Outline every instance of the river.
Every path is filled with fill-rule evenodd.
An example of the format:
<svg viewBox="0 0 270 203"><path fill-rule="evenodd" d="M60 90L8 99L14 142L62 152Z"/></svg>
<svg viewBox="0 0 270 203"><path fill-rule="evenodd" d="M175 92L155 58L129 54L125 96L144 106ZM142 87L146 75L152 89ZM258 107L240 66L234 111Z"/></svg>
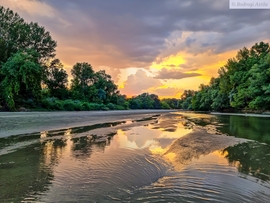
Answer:
<svg viewBox="0 0 270 203"><path fill-rule="evenodd" d="M210 202L270 202L270 118L204 114L173 112L161 116L157 115L142 119L107 123L96 125L12 136L0 138L0 202Z"/></svg>

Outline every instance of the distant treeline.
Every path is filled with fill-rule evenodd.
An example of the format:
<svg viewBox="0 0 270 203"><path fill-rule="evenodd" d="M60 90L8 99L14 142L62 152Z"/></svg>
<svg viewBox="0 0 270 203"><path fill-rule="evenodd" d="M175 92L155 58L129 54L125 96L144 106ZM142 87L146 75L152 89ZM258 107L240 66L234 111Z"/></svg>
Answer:
<svg viewBox="0 0 270 203"><path fill-rule="evenodd" d="M270 110L270 49L268 43L261 42L256 44L249 49L245 47L243 49L239 50L235 58L229 59L226 64L218 70L219 77L211 79L209 85L205 85L201 84L199 87L199 91L185 90L181 97L181 108L186 109L200 111L222 111L226 110L230 111L235 110L242 110L261 111Z"/></svg>
<svg viewBox="0 0 270 203"><path fill-rule="evenodd" d="M189 90L185 90L180 99L166 99L160 100L158 95L145 93L132 98L128 98L120 93L117 86L109 75L103 70L95 72L90 64L85 62L81 63L76 63L71 70L72 79L70 84L68 84L68 75L63 65L59 59L55 58L55 52L57 43L44 28L33 22L27 23L15 12L0 6L0 109L13 111L22 108L30 109L63 110L97 110L120 109L160 109L179 108L191 110L201 111L248 110L260 110L258 111L270 110L270 51L269 44L263 42L257 43L249 49L245 47L238 52L235 58L229 59L226 65L218 70L219 76L211 79L209 85L200 84L199 91Z"/></svg>
<svg viewBox="0 0 270 203"><path fill-rule="evenodd" d="M68 75L63 65L59 59L55 58L55 54L57 43L44 28L33 22L29 23L25 22L19 15L11 10L0 6L0 109L13 111L18 109L75 110L97 110L120 109L143 109L178 108L178 99L165 99L161 101L157 95L153 94L144 93L138 96L130 98L120 94L117 86L109 75L103 70L95 72L90 64L85 62L81 63L76 63L71 70L72 77L71 84L68 86Z"/></svg>

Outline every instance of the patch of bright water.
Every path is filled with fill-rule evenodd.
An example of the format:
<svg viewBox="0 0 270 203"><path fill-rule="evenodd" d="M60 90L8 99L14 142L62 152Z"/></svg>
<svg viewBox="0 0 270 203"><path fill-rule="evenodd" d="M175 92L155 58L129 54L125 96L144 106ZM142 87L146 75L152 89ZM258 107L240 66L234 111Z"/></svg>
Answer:
<svg viewBox="0 0 270 203"><path fill-rule="evenodd" d="M156 122L148 125L125 128L125 124L129 125L134 122L122 122L105 125L71 129L37 134L14 136L0 140L0 199L4 202L18 201L33 202L146 202L202 202L206 201L221 202L257 202L270 202L270 187L269 182L270 176L270 145L250 142L212 152L204 156L194 157L190 163L179 170L174 168L170 163L175 162L173 154L164 154L175 140L191 132L180 115L175 114L167 117L163 117ZM90 132L98 127L102 129L113 128L118 126L104 140Z"/></svg>

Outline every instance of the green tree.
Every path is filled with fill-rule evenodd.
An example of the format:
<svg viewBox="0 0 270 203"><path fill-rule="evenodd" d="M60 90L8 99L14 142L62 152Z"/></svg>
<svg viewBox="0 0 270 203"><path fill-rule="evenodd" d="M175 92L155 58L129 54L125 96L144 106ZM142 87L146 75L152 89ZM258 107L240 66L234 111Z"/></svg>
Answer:
<svg viewBox="0 0 270 203"><path fill-rule="evenodd" d="M128 100L129 102L129 108L134 109L141 109L142 107L142 103L140 99L136 97L133 97Z"/></svg>
<svg viewBox="0 0 270 203"><path fill-rule="evenodd" d="M39 62L44 62L49 59L55 57L55 49L57 45L56 41L53 40L48 31L45 31L44 27L38 25L38 23L27 23L16 13L9 9L5 9L4 7L0 7L0 30L1 42L2 46L0 46L1 49L0 52L2 56L4 52L4 57L0 59L3 63L14 53L20 50L32 49L39 53L38 60L39 58Z"/></svg>
<svg viewBox="0 0 270 203"><path fill-rule="evenodd" d="M186 109L191 110L192 108L192 98L195 96L196 92L197 91L191 90L184 90L184 91L180 98L181 107L182 109Z"/></svg>
<svg viewBox="0 0 270 203"><path fill-rule="evenodd" d="M14 110L16 106L16 103L23 99L25 100L30 99L34 100L38 100L40 95L41 85L42 68L38 62L38 53L33 50L27 50L24 52L19 52L15 54L11 57L8 60L3 66L1 70L2 75L4 75L4 79L2 83L3 94L5 102L5 104L10 110Z"/></svg>
<svg viewBox="0 0 270 203"><path fill-rule="evenodd" d="M55 49L57 45L56 41L52 40L49 32L45 31L45 28L40 26L36 23L26 23L19 15L8 8L6 9L0 5L0 105L5 103L6 97L4 96L5 88L3 83L6 77L10 77L5 75L6 71L1 70L5 63L11 58L18 53L28 53L31 48L32 52L36 52L39 54L35 54L35 58L38 60L35 62L43 65L38 67L44 67L45 62L51 58L55 56ZM20 91L18 94L26 94L27 92ZM45 69L42 69L41 75L45 74L44 73ZM20 85L22 88L23 84Z"/></svg>
<svg viewBox="0 0 270 203"><path fill-rule="evenodd" d="M161 103L161 108L164 109L170 109L171 108L169 104L168 105L167 100L162 100Z"/></svg>
<svg viewBox="0 0 270 203"><path fill-rule="evenodd" d="M263 110L270 109L270 54L268 54L257 64L252 67L249 71L250 75L249 79L250 83L249 87L247 88L247 92L249 93L251 98L252 98L248 106L249 108L258 110L259 109Z"/></svg>
<svg viewBox="0 0 270 203"><path fill-rule="evenodd" d="M179 100L175 98L165 98L161 100L161 103L164 102L169 105L169 108L176 109L180 107Z"/></svg>
<svg viewBox="0 0 270 203"><path fill-rule="evenodd" d="M109 74L106 74L105 70L101 70L97 72L96 72L94 76L94 84L93 84L95 87L99 92L98 97L105 103L111 103L109 102L117 103L117 98L119 93L117 85L114 84L114 82ZM100 93L103 92L104 96L100 97Z"/></svg>
<svg viewBox="0 0 270 203"><path fill-rule="evenodd" d="M249 49L245 47L239 50L235 58L229 59L225 65L218 70L219 76L220 77L211 79L209 85L200 85L199 91L194 94L189 90L185 90L181 97L182 108L189 109L190 107L190 102L191 100L193 110L221 110L232 108L243 109L247 108L252 109L259 109L263 110L270 109L269 103L270 101L270 82L269 77L270 71L269 66L270 56L269 58L270 48L268 43L261 42L256 44Z"/></svg>
<svg viewBox="0 0 270 203"><path fill-rule="evenodd" d="M161 102L158 96L159 95L154 94L150 94L149 96L153 102L153 108L156 109L160 109L161 107Z"/></svg>
<svg viewBox="0 0 270 203"><path fill-rule="evenodd" d="M74 98L85 100L92 101L93 99L97 94L97 89L93 86L95 79L95 73L91 65L87 63L83 62L85 63L76 63L73 67L71 71L71 74L73 78L71 81L71 89Z"/></svg>
<svg viewBox="0 0 270 203"><path fill-rule="evenodd" d="M142 94L137 96L137 97L141 102L141 108L144 109L153 109L154 107L154 99L153 101L148 93L144 93Z"/></svg>
<svg viewBox="0 0 270 203"><path fill-rule="evenodd" d="M48 67L46 67L45 76L44 82L48 88L49 92L51 96L56 97L60 99L66 99L68 94L67 86L68 84L68 75L64 68L63 64L61 63L59 59L55 59L51 61Z"/></svg>
<svg viewBox="0 0 270 203"><path fill-rule="evenodd" d="M241 109L246 108L248 108L250 102L254 99L252 95L249 90L251 89L249 88L251 84L249 78L252 77L252 72L250 71L255 64L259 64L261 60L265 60L264 59L269 52L270 51L269 44L267 43L260 42L259 44L257 43L248 50L244 48L238 52L237 57L238 61L235 63L237 63L236 68L232 72L230 77L231 81L234 86L233 97L231 104L231 106Z"/></svg>

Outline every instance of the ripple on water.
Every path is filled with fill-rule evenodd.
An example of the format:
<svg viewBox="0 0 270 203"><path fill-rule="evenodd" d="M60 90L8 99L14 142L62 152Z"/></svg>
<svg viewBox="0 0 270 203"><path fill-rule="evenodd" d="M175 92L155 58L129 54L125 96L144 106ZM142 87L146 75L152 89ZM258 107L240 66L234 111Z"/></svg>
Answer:
<svg viewBox="0 0 270 203"><path fill-rule="evenodd" d="M16 149L0 155L0 197L4 197L9 202L23 199L28 202L154 202L270 202L269 169L270 163L268 158L270 153L269 145L263 145L259 143L240 143L232 147L227 146L236 144L231 137L222 137L218 135L213 136L204 132L186 135L191 131L189 125L184 123L181 116L168 115L163 117L158 122L143 126L134 127L128 122L129 128L124 128L125 124L89 126L84 128L69 129L55 132L45 132L37 135L13 137L0 141L0 150ZM111 136L100 138L92 131L99 126L99 132L114 130ZM8 192L6 188L13 189L13 193Z"/></svg>
<svg viewBox="0 0 270 203"><path fill-rule="evenodd" d="M212 153L190 164L180 171L171 171L154 183L140 188L135 191L133 196L134 202L263 202L269 202L270 198L270 188L263 184L258 184L255 178L250 177L246 178L239 174L235 168L224 163L217 163L217 153ZM212 163L207 164L206 159L212 159ZM218 161L221 161L221 156Z"/></svg>
<svg viewBox="0 0 270 203"><path fill-rule="evenodd" d="M116 199L122 196L127 196L131 195L133 190L142 186L151 184L159 179L159 178L164 176L167 168L165 163L157 157L150 155L148 150L113 149L108 153L95 153L91 155L91 158L80 160L72 158L63 159L55 171L55 178L49 193L43 195L43 200L46 201L61 199L61 201L76 201L79 196L81 201L87 201L89 197L93 198L98 202L103 202L107 199L110 200L117 193Z"/></svg>

